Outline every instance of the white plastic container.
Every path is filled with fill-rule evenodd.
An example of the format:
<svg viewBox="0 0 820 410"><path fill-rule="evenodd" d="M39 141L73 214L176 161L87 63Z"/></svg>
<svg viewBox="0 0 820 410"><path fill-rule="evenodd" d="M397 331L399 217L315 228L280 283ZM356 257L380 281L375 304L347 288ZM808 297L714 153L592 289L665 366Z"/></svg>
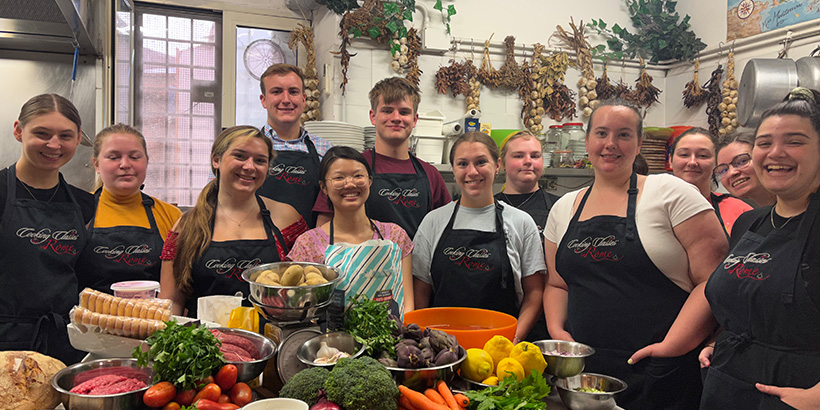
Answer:
<svg viewBox="0 0 820 410"><path fill-rule="evenodd" d="M415 128L414 129L414 135L419 136L443 136L443 125L445 117L444 114L439 111L433 111L425 114L420 114Z"/></svg>
<svg viewBox="0 0 820 410"><path fill-rule="evenodd" d="M441 164L444 153L444 150L446 138L442 136L435 137L427 136L419 136L416 144L415 151L416 156L421 160L433 164Z"/></svg>
<svg viewBox="0 0 820 410"><path fill-rule="evenodd" d="M110 287L115 297L130 298L149 299L156 298L160 289L160 283L155 281L125 281L114 283Z"/></svg>

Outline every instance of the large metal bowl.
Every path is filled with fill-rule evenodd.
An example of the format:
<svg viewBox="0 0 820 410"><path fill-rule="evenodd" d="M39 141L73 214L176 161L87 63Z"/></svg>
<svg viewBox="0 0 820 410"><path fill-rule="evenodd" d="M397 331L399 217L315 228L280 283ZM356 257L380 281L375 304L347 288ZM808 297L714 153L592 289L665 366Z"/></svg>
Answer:
<svg viewBox="0 0 820 410"><path fill-rule="evenodd" d="M385 366L391 373L396 382L418 391L422 391L428 387L432 387L437 380L443 380L449 383L457 373L466 357L466 350L461 346L458 347L458 359L452 363L440 366L426 368L412 369Z"/></svg>
<svg viewBox="0 0 820 410"><path fill-rule="evenodd" d="M144 408L143 399L144 393L153 382L153 368L137 366L137 359L103 359L73 365L60 370L52 379L51 383L54 389L59 392L62 405L67 410L135 410ZM106 395L83 395L69 392L73 387L94 377L112 374L137 379L145 383L146 387L130 392Z"/></svg>
<svg viewBox="0 0 820 410"><path fill-rule="evenodd" d="M565 378L575 376L579 374L584 370L585 364L585 358L595 353L595 349L587 345L575 342L556 340L542 340L533 342L541 351L547 364L545 372L559 378Z"/></svg>
<svg viewBox="0 0 820 410"><path fill-rule="evenodd" d="M326 343L330 347L335 348L350 355L350 358L356 358L362 355L365 350L365 346L354 338L350 333L339 331L318 335L314 337L302 344L297 352L297 356L300 361L308 366L332 368L336 363L317 363L314 361L322 343Z"/></svg>
<svg viewBox="0 0 820 410"><path fill-rule="evenodd" d="M310 307L321 307L329 304L334 290L341 279L341 275L332 267L322 264L302 262L276 262L259 265L246 270L242 274L242 278L249 283L250 291L250 297L260 305L276 309L290 310L297 309L304 309ZM312 266L316 267L329 282L321 284L301 286L273 286L256 282L257 277L265 270L273 270L277 272L282 272L292 265L298 265L303 267Z"/></svg>
<svg viewBox="0 0 820 410"><path fill-rule="evenodd" d="M312 318L321 317L327 308L327 302L322 306L308 306L297 308L283 308L265 305L257 300L252 296L249 296L249 300L259 314L267 320L283 323L284 322L305 322Z"/></svg>
<svg viewBox="0 0 820 410"><path fill-rule="evenodd" d="M627 388L627 384L621 380L616 378L599 374L589 373L581 373L578 378L568 379L556 379L555 384L558 390L559 395L564 404L573 410L610 410L616 407L616 402L614 396ZM577 388L592 388L603 391L602 393L577 391Z"/></svg>
<svg viewBox="0 0 820 410"><path fill-rule="evenodd" d="M276 349L276 345L269 339L261 334L245 330L225 327L213 328L227 335L232 335L241 337L251 342L258 350L261 356L259 359L251 361L225 361L236 366L238 370L238 374L237 381L246 383L257 378L264 370L269 360L274 356Z"/></svg>

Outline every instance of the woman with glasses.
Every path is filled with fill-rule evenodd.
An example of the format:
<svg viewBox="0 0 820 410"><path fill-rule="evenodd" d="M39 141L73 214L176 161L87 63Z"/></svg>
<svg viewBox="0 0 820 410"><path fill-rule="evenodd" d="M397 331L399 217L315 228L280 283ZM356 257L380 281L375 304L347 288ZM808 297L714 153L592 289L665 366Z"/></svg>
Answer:
<svg viewBox="0 0 820 410"><path fill-rule="evenodd" d="M717 166L714 171L714 178L720 182L729 193L735 197L750 201L757 207L774 205L776 196L765 189L760 183L752 165L752 151L754 144L754 134L750 132L743 132L730 135L719 142L717 149Z"/></svg>
<svg viewBox="0 0 820 410"><path fill-rule="evenodd" d="M493 310L509 314L518 318L514 342L525 339L540 315L544 281L542 272L546 270L538 228L530 214L493 198L493 182L499 170L499 151L494 141L488 135L478 132L468 132L455 140L449 153L455 180L461 192L460 199L428 213L422 221L414 240L416 247L413 257L414 290L416 307L469 307Z"/></svg>
<svg viewBox="0 0 820 410"><path fill-rule="evenodd" d="M362 154L352 148L344 146L334 146L327 151L320 165L320 189L327 197L333 216L329 221L300 235L287 257L293 261L323 263L335 267L345 277L337 287L337 292L344 292L345 296L340 299L348 302L348 297L363 294L371 298L391 301L391 311L399 316L406 312L414 309L412 294L411 256L413 244L406 232L396 224L372 220L367 215L365 207L373 180L372 171ZM329 307L329 329L338 326L340 304Z"/></svg>
<svg viewBox="0 0 820 410"><path fill-rule="evenodd" d="M716 168L715 149L715 140L706 129L694 127L676 137L671 147L672 155L670 160L672 169L674 175L694 185L700 192L712 205L727 235L731 233L734 222L740 214L753 208L739 199L712 191L712 188L716 186L716 180L713 176L713 172Z"/></svg>
<svg viewBox="0 0 820 410"><path fill-rule="evenodd" d="M260 130L250 126L234 126L223 131L216 137L211 150L211 168L216 178L208 183L201 192L194 208L182 215L166 239L161 257L161 288L159 297L173 300L173 313L180 316L187 307L188 316L197 317L197 298L212 295L234 295L238 292L249 296L249 285L240 276L244 270L263 263L277 262L284 259L295 238L307 229L307 223L291 205L259 196L256 191L263 185L270 163L275 155L271 141Z"/></svg>
<svg viewBox="0 0 820 410"><path fill-rule="evenodd" d="M752 163L761 185L776 196L776 204L745 213L735 222L729 254L712 274L704 291L710 307L722 330L715 341L701 353L701 363L709 369L705 380L701 409L820 409L820 215L820 106L820 93L803 88L795 88L785 101L764 112L755 134Z"/></svg>

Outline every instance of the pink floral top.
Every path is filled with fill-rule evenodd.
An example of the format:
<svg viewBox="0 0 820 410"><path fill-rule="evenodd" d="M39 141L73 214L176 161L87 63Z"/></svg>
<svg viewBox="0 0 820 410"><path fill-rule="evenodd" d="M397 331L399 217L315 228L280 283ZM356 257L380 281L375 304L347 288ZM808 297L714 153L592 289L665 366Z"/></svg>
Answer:
<svg viewBox="0 0 820 410"><path fill-rule="evenodd" d="M324 263L325 257L325 251L329 244L330 240L329 236L320 226L305 232L297 238L288 255L289 260L300 262ZM381 233L384 239L397 243L402 252L402 259L410 255L414 245L412 241L403 229L398 225L391 223L385 223L373 220L373 222ZM373 239L379 239L378 233L374 232Z"/></svg>

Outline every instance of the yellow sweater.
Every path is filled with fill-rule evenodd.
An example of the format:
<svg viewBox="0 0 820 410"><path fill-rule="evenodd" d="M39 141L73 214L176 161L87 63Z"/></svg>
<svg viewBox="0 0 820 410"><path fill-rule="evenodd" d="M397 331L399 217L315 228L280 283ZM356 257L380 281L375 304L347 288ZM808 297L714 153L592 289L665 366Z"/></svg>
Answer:
<svg viewBox="0 0 820 410"><path fill-rule="evenodd" d="M101 193L99 202L97 206L94 227L101 228L120 226L136 226L150 228L150 224L142 203L140 192L126 197L118 196L103 188ZM181 211L176 207L168 203L154 198L154 204L151 208L160 234L165 241L169 231L181 216Z"/></svg>

